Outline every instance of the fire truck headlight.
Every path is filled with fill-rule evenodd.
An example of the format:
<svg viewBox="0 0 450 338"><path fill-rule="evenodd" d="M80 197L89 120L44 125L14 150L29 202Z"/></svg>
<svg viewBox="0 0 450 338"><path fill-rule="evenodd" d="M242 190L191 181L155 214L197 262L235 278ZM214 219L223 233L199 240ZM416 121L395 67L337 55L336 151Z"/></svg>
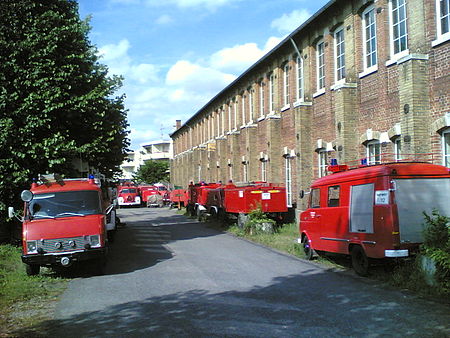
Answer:
<svg viewBox="0 0 450 338"><path fill-rule="evenodd" d="M124 201L123 197L118 197L118 199L119 203L123 203Z"/></svg>
<svg viewBox="0 0 450 338"><path fill-rule="evenodd" d="M140 197L137 196L135 199L136 204L137 203L140 203L141 202Z"/></svg>
<svg viewBox="0 0 450 338"><path fill-rule="evenodd" d="M98 235L91 235L90 237L90 241L91 247L99 247L100 245L100 236Z"/></svg>
<svg viewBox="0 0 450 338"><path fill-rule="evenodd" d="M35 241L27 241L27 251L29 254L32 253L37 253L37 242Z"/></svg>

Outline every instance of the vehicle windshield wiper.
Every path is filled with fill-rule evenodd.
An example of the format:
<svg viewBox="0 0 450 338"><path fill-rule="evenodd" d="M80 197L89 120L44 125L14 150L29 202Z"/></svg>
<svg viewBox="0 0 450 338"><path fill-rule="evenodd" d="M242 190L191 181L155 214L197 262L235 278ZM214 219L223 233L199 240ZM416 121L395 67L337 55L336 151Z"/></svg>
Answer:
<svg viewBox="0 0 450 338"><path fill-rule="evenodd" d="M35 219L39 219L43 218L50 219L54 219L55 217L56 216L44 215L33 215L32 218Z"/></svg>
<svg viewBox="0 0 450 338"><path fill-rule="evenodd" d="M62 212L64 213L60 213L55 216L55 217L64 216L79 216L83 217L85 216L84 214L69 212Z"/></svg>

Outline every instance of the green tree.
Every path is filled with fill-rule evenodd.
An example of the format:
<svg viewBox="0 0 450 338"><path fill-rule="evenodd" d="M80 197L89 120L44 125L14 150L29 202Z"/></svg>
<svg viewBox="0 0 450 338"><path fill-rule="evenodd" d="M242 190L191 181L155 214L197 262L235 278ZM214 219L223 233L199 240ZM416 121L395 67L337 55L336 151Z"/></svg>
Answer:
<svg viewBox="0 0 450 338"><path fill-rule="evenodd" d="M68 176L79 175L73 164L74 160L81 159L110 178L118 171L129 143L126 114L123 103L124 96L112 96L121 86L121 77L108 77L106 67L99 63L95 48L88 39L89 27L88 20L80 21L77 2L73 0L2 0L0 4L0 232L7 204L18 204L17 197L20 190L27 187L31 180L40 173L55 172Z"/></svg>
<svg viewBox="0 0 450 338"><path fill-rule="evenodd" d="M169 167L169 162L164 160L149 160L151 161L146 161L144 165L140 166L133 178L137 182L144 182L150 184L160 182L164 182L168 181L169 177L168 171Z"/></svg>

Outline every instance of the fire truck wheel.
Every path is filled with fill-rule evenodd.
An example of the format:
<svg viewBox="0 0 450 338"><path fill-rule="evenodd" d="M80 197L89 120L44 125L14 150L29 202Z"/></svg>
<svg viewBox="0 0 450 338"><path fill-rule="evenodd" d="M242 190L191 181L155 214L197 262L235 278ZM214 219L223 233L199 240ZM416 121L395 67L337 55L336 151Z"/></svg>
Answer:
<svg viewBox="0 0 450 338"><path fill-rule="evenodd" d="M352 248L351 252L351 256L352 266L356 273L361 276L368 276L369 261L362 247L358 246L356 246Z"/></svg>
<svg viewBox="0 0 450 338"><path fill-rule="evenodd" d="M40 271L40 267L39 265L31 264L26 264L26 272L28 276L31 276L38 275Z"/></svg>
<svg viewBox="0 0 450 338"><path fill-rule="evenodd" d="M310 245L309 238L306 236L304 236L303 241L302 241L304 253L307 260L311 260L314 258L315 254L314 249L312 249Z"/></svg>

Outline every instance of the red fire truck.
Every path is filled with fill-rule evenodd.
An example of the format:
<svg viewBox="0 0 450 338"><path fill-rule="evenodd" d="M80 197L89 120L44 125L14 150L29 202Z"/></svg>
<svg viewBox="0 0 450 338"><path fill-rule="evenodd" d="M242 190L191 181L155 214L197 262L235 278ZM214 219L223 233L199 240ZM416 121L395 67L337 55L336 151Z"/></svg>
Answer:
<svg viewBox="0 0 450 338"><path fill-rule="evenodd" d="M141 202L141 197L139 193L139 190L137 186L129 185L123 185L118 187L117 195L117 200L119 207L128 206L140 206Z"/></svg>
<svg viewBox="0 0 450 338"><path fill-rule="evenodd" d="M187 190L183 189L175 189L171 191L170 192L170 206L172 207L177 206L179 210L181 207L185 207L187 204L188 198L188 194Z"/></svg>
<svg viewBox="0 0 450 338"><path fill-rule="evenodd" d="M160 190L159 192L158 187L150 185L143 185L139 186L139 189L141 197L141 201L142 205L147 205L147 204L149 200L150 196L155 195L160 195Z"/></svg>
<svg viewBox="0 0 450 338"><path fill-rule="evenodd" d="M93 177L89 179L62 179L58 177L51 179L47 176L40 179L41 183L33 183L30 190L23 191L21 195L22 199L25 203L23 218L19 219L23 222L23 251L22 260L26 265L27 275L35 275L39 273L41 266L60 266L69 267L73 262L91 260L96 262L101 270L107 254L107 229L113 232L116 228L114 207L105 189L103 191ZM17 216L14 209L9 207L9 217Z"/></svg>
<svg viewBox="0 0 450 338"><path fill-rule="evenodd" d="M286 188L272 183L258 182L256 183L247 183L238 186L231 184L206 189L207 197L205 208L210 215L221 217L228 217L230 216L237 217L239 226L245 221L245 215L258 208L263 212L275 219L279 220L288 211L286 197Z"/></svg>
<svg viewBox="0 0 450 338"><path fill-rule="evenodd" d="M354 270L361 275L368 275L369 258L378 259L389 257L406 257L416 250L422 241L422 232L424 219L423 212L430 214L434 208L444 215L450 216L450 169L436 164L411 162L407 163L396 162L350 169L345 165L333 165L328 168L335 173L316 180L311 187L308 208L301 213L299 226L300 238L307 258L312 259L316 251L330 252L350 255Z"/></svg>
<svg viewBox="0 0 450 338"><path fill-rule="evenodd" d="M208 190L220 187L222 185L219 183L206 183L202 182L197 184L190 184L188 188L188 200L186 208L188 212L193 216L197 215L199 218L206 210L205 205L206 205Z"/></svg>

